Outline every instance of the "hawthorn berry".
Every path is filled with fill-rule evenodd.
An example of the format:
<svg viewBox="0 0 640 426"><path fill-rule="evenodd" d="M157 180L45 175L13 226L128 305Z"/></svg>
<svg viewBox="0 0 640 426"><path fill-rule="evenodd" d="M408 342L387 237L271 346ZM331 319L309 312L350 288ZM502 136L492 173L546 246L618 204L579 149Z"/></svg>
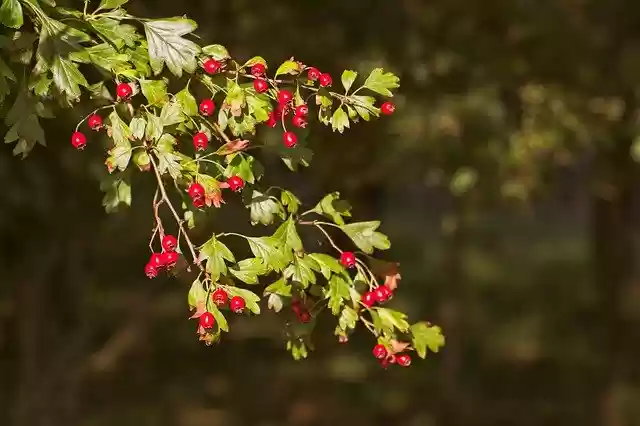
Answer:
<svg viewBox="0 0 640 426"><path fill-rule="evenodd" d="M346 251L342 253L340 257L340 261L342 265L348 268L353 268L356 264L356 258L353 252L350 252Z"/></svg>
<svg viewBox="0 0 640 426"><path fill-rule="evenodd" d="M390 354L387 358L388 363L391 364L396 364L397 362L397 356L394 354Z"/></svg>
<svg viewBox="0 0 640 426"><path fill-rule="evenodd" d="M218 72L221 68L221 63L218 61L212 58L210 58L205 61L202 66L205 72L209 74L214 74Z"/></svg>
<svg viewBox="0 0 640 426"><path fill-rule="evenodd" d="M145 265L144 271L146 276L150 279L157 277L158 273L158 271L156 267L149 263Z"/></svg>
<svg viewBox="0 0 640 426"><path fill-rule="evenodd" d="M372 352L375 358L381 360L387 358L388 354L388 352L385 346L381 344L376 344L378 345L375 345Z"/></svg>
<svg viewBox="0 0 640 426"><path fill-rule="evenodd" d="M390 290L385 286L380 286L375 289L374 293L376 301L381 304L386 302L389 298L391 294Z"/></svg>
<svg viewBox="0 0 640 426"><path fill-rule="evenodd" d="M340 335L339 337L338 335L338 342L341 344L346 344L348 341L348 337L344 335Z"/></svg>
<svg viewBox="0 0 640 426"><path fill-rule="evenodd" d="M87 140L85 135L81 132L77 131L72 134L71 141L73 147L79 150L82 150L86 145Z"/></svg>
<svg viewBox="0 0 640 426"><path fill-rule="evenodd" d="M293 100L293 95L291 91L284 89L278 93L278 100L279 104L287 104Z"/></svg>
<svg viewBox="0 0 640 426"><path fill-rule="evenodd" d="M286 147L291 148L295 147L297 143L297 137L293 132L289 131L288 131L283 134L283 141Z"/></svg>
<svg viewBox="0 0 640 426"><path fill-rule="evenodd" d="M395 109L395 105L391 102L385 102L381 105L380 110L381 108L381 113L385 115L390 115L394 113Z"/></svg>
<svg viewBox="0 0 640 426"><path fill-rule="evenodd" d="M97 114L93 114L88 117L87 121L88 125L92 130L96 131L100 129L102 127L103 121L101 116Z"/></svg>
<svg viewBox="0 0 640 426"><path fill-rule="evenodd" d="M242 297L238 296L235 296L231 298L230 303L230 308L234 313L239 314L243 312L246 306L246 302L245 301Z"/></svg>
<svg viewBox="0 0 640 426"><path fill-rule="evenodd" d="M163 264L168 268L171 268L175 266L179 258L179 254L177 252L173 251L168 251L163 253L162 254L161 256Z"/></svg>
<svg viewBox="0 0 640 426"><path fill-rule="evenodd" d="M200 102L199 109L200 113L204 116L210 116L214 113L215 109L215 104L213 100L211 99L205 99Z"/></svg>
<svg viewBox="0 0 640 426"><path fill-rule="evenodd" d="M238 192L242 190L244 186L244 180L239 176L235 175L230 177L227 181L228 184L230 189L235 192Z"/></svg>
<svg viewBox="0 0 640 426"><path fill-rule="evenodd" d="M297 116L307 116L309 112L309 108L308 105L304 104L301 104L295 108L295 113L293 113Z"/></svg>
<svg viewBox="0 0 640 426"><path fill-rule="evenodd" d="M160 253L153 253L150 258L148 263L157 269L160 269L165 266L164 259Z"/></svg>
<svg viewBox="0 0 640 426"><path fill-rule="evenodd" d="M298 319L303 323L307 323L311 320L311 316L309 312L305 310L306 311L302 311L299 315L298 313Z"/></svg>
<svg viewBox="0 0 640 426"><path fill-rule="evenodd" d="M256 77L261 77L266 72L266 68L264 64L260 63L255 63L251 68L251 74Z"/></svg>
<svg viewBox="0 0 640 426"><path fill-rule="evenodd" d="M178 242L176 237L172 235L168 234L163 237L163 238L161 242L162 247L165 251L170 252L171 252L175 251Z"/></svg>
<svg viewBox="0 0 640 426"><path fill-rule="evenodd" d="M310 67L308 70L307 75L309 80L315 81L319 78L321 73L320 72L317 68L313 67Z"/></svg>
<svg viewBox="0 0 640 426"><path fill-rule="evenodd" d="M411 362L411 358L409 354L399 354L397 357L397 361L398 365L403 366L401 367L406 367L410 366Z"/></svg>
<svg viewBox="0 0 640 426"><path fill-rule="evenodd" d="M205 199L202 195L201 197L198 197L192 198L192 202L194 206L195 207L199 209L202 208L204 208L206 204Z"/></svg>
<svg viewBox="0 0 640 426"><path fill-rule="evenodd" d="M265 93L269 88L267 81L261 78L258 78L254 80L253 85L254 88L257 93Z"/></svg>
<svg viewBox="0 0 640 426"><path fill-rule="evenodd" d="M332 84L332 79L331 75L327 73L324 73L319 76L319 81L321 86L324 87L330 87Z"/></svg>
<svg viewBox="0 0 640 426"><path fill-rule="evenodd" d="M299 115L295 115L293 118L292 122L295 127L300 128L306 128L307 124L305 117Z"/></svg>
<svg viewBox="0 0 640 426"><path fill-rule="evenodd" d="M372 307L375 303L375 296L374 292L368 291L363 294L361 298L361 302L368 308Z"/></svg>
<svg viewBox="0 0 640 426"><path fill-rule="evenodd" d="M200 198L204 198L205 194L205 190L203 186L200 184L196 182L195 182L190 185L188 189L188 193L189 197L193 199Z"/></svg>
<svg viewBox="0 0 640 426"><path fill-rule="evenodd" d="M204 312L199 318L199 324L202 328L207 329L208 329L212 328L215 324L215 319L212 313L208 312Z"/></svg>
<svg viewBox="0 0 640 426"><path fill-rule="evenodd" d="M269 116L266 122L265 122L267 126L272 127L270 128L275 128L278 122L278 120L276 117L276 113L273 111L272 110L269 114Z"/></svg>
<svg viewBox="0 0 640 426"><path fill-rule="evenodd" d="M128 83L121 83L116 86L116 91L118 98L122 99L126 99L130 97L132 95L133 91L131 87Z"/></svg>
<svg viewBox="0 0 640 426"><path fill-rule="evenodd" d="M287 116L289 112L289 108L288 104L278 104L275 110L275 118L278 120L282 119L283 115Z"/></svg>
<svg viewBox="0 0 640 426"><path fill-rule="evenodd" d="M197 151L201 151L205 150L208 146L209 139L208 138L206 134L202 132L197 132L193 137L193 144L196 150Z"/></svg>
<svg viewBox="0 0 640 426"><path fill-rule="evenodd" d="M228 300L228 294L224 289L219 287L212 293L211 297L213 302L218 306L223 306L227 304Z"/></svg>

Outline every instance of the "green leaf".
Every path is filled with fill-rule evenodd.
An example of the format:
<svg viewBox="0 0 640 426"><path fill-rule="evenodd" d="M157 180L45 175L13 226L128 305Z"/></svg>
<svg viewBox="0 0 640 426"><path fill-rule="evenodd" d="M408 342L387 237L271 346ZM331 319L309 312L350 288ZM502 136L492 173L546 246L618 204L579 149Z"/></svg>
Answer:
<svg viewBox="0 0 640 426"><path fill-rule="evenodd" d="M258 304L260 301L260 297L251 291L249 290L243 289L236 287L226 287L227 292L231 297L238 296L242 297L246 301L246 306L252 313L256 314L260 314L260 308Z"/></svg>
<svg viewBox="0 0 640 426"><path fill-rule="evenodd" d="M119 7L127 3L130 0L102 0L97 8L102 9L114 9Z"/></svg>
<svg viewBox="0 0 640 426"><path fill-rule="evenodd" d="M248 258L250 259L245 259L237 263L236 267L231 267L229 270L235 277L247 284L258 284L258 276L265 275L268 271L268 269L261 258Z"/></svg>
<svg viewBox="0 0 640 426"><path fill-rule="evenodd" d="M282 249L280 240L272 236L267 237L246 237L253 255L264 260L264 264L272 270L277 271L281 271L288 265L290 257L285 254Z"/></svg>
<svg viewBox="0 0 640 426"><path fill-rule="evenodd" d="M349 70L345 70L342 74L341 79L343 86L345 89L345 93L347 93L350 89L355 81L358 75L359 74L355 71Z"/></svg>
<svg viewBox="0 0 640 426"><path fill-rule="evenodd" d="M382 68L375 68L370 74L364 83L364 87L368 88L368 89L385 96L389 97L394 96L390 90L391 89L399 88L399 78L392 73L388 72L385 73Z"/></svg>
<svg viewBox="0 0 640 426"><path fill-rule="evenodd" d="M283 207L278 201L267 195L253 189L251 196L251 200L249 204L250 212L250 217L252 225L256 225L258 222L264 225L268 225L274 222L276 215L284 219L285 215Z"/></svg>
<svg viewBox="0 0 640 426"><path fill-rule="evenodd" d="M292 216L289 216L289 218L281 224L279 228L278 228L273 236L283 242L281 243L295 252L299 252L303 251L303 246L302 241L299 236L296 227L295 222Z"/></svg>
<svg viewBox="0 0 640 426"><path fill-rule="evenodd" d="M324 297L329 299L328 305L331 310L333 315L338 315L341 309L344 304L344 300L350 298L349 283L342 274L333 274L329 280L328 285L324 290Z"/></svg>
<svg viewBox="0 0 640 426"><path fill-rule="evenodd" d="M36 141L42 145L46 145L46 143L44 131L40 125L37 112L38 104L37 100L30 95L26 88L22 88L18 93L14 103L6 115L4 119L5 124L10 127L4 138L5 143L9 143L18 141L13 151L13 155L21 155L24 159L35 145Z"/></svg>
<svg viewBox="0 0 640 426"><path fill-rule="evenodd" d="M244 91L241 86L234 81L230 81L230 84L228 88L227 95L224 102L229 105L231 113L235 117L239 117L242 113L242 109L245 105L246 100Z"/></svg>
<svg viewBox="0 0 640 426"><path fill-rule="evenodd" d="M277 70L274 78L276 78L280 75L293 74L298 74L300 71L299 66L297 62L291 60L287 60L280 65Z"/></svg>
<svg viewBox="0 0 640 426"><path fill-rule="evenodd" d="M132 136L131 130L127 125L120 117L117 112L113 111L109 116L110 126L110 134L115 144L115 145L109 152L109 157L107 160L108 163L122 171L126 170L131 158L131 147L130 140Z"/></svg>
<svg viewBox="0 0 640 426"><path fill-rule="evenodd" d="M0 23L8 27L16 29L21 27L23 24L23 13L21 5L18 0L3 0L2 4L0 7Z"/></svg>
<svg viewBox="0 0 640 426"><path fill-rule="evenodd" d="M385 250L390 248L390 243L388 238L384 234L375 231L380 225L380 221L371 221L367 222L359 222L346 225L341 225L340 227L352 240L356 246L366 253L371 254L376 249Z"/></svg>
<svg viewBox="0 0 640 426"><path fill-rule="evenodd" d="M273 293L268 295L268 308L273 310L276 313L281 311L283 307L283 301L281 296Z"/></svg>
<svg viewBox="0 0 640 426"><path fill-rule="evenodd" d="M202 282L197 278L192 284L188 293L188 302L189 306L193 309L197 308L199 304L205 304L207 297L207 293L203 286Z"/></svg>
<svg viewBox="0 0 640 426"><path fill-rule="evenodd" d="M296 256L292 264L287 267L284 271L284 277L294 282L300 283L305 289L311 284L316 284L316 276L314 270L320 269L319 268L316 262L311 258L307 256L300 258Z"/></svg>
<svg viewBox="0 0 640 426"><path fill-rule="evenodd" d="M162 135L163 131L163 124L161 118L147 111L147 123L145 131L145 138L150 141L155 141L159 140Z"/></svg>
<svg viewBox="0 0 640 426"><path fill-rule="evenodd" d="M112 213L118 211L121 203L127 206L131 206L132 196L130 182L128 178L121 175L110 175L101 183L100 188L105 194L103 198L102 203L107 213Z"/></svg>
<svg viewBox="0 0 640 426"><path fill-rule="evenodd" d="M224 176L228 178L234 175L240 176L244 181L251 184L255 183L255 177L253 173L252 165L254 161L255 161L253 157L248 157L246 158L242 155L235 155L225 170Z"/></svg>
<svg viewBox="0 0 640 426"><path fill-rule="evenodd" d="M215 304L209 304L208 309L208 311L212 313L220 330L227 332L229 331L229 328L228 323L225 317Z"/></svg>
<svg viewBox="0 0 640 426"><path fill-rule="evenodd" d="M184 89L177 93L175 97L182 110L183 113L188 116L198 116L198 106L195 98L190 92L188 86L184 88Z"/></svg>
<svg viewBox="0 0 640 426"><path fill-rule="evenodd" d="M129 55L118 53L110 43L102 43L77 52L72 52L69 56L70 59L77 62L88 63L90 62L107 70L117 74L126 73L126 70L131 68L128 62L129 58Z"/></svg>
<svg viewBox="0 0 640 426"><path fill-rule="evenodd" d="M160 174L164 174L168 172L171 177L175 180L181 176L182 169L182 165L180 164L181 156L175 153L171 152L157 152L158 162L158 170Z"/></svg>
<svg viewBox="0 0 640 426"><path fill-rule="evenodd" d="M141 90L144 96L147 100L150 106L156 106L160 107L164 105L168 100L167 85L166 81L162 80L146 80L142 79L144 80L140 80Z"/></svg>
<svg viewBox="0 0 640 426"><path fill-rule="evenodd" d="M229 58L231 58L226 48L218 43L213 45L209 45L202 48L202 52L206 55L211 57L219 61Z"/></svg>
<svg viewBox="0 0 640 426"><path fill-rule="evenodd" d="M57 88L62 92L67 94L68 99L74 100L80 97L81 95L80 85L85 86L89 86L85 78L76 65L69 60L61 57L55 57L51 66L53 81Z"/></svg>
<svg viewBox="0 0 640 426"><path fill-rule="evenodd" d="M286 297L290 297L292 293L292 287L290 283L283 277L266 287L264 291L264 295L274 294Z"/></svg>
<svg viewBox="0 0 640 426"><path fill-rule="evenodd" d="M225 275L228 269L225 261L236 262L233 254L226 245L217 239L214 234L207 242L200 247L199 257L198 258L200 262L206 261L206 271L210 274L213 281L218 281L221 275Z"/></svg>
<svg viewBox="0 0 640 426"><path fill-rule="evenodd" d="M351 104L360 117L366 121L369 121L372 113L375 117L379 116L379 108L375 107L375 98L370 96L352 95L349 97L355 101Z"/></svg>
<svg viewBox="0 0 640 426"><path fill-rule="evenodd" d="M160 118L164 126L168 126L181 123L185 121L185 117L182 112L182 108L180 104L177 99L174 99L164 105L161 112Z"/></svg>
<svg viewBox="0 0 640 426"><path fill-rule="evenodd" d="M338 131L343 134L345 128L350 128L350 122L348 117L342 106L335 110L331 120L332 128L333 131Z"/></svg>
<svg viewBox="0 0 640 426"><path fill-rule="evenodd" d="M318 214L324 215L332 219L337 225L344 225L343 217L351 217L350 211L351 207L346 201L340 199L340 192L334 192L329 194L328 194L316 205L312 211Z"/></svg>
<svg viewBox="0 0 640 426"><path fill-rule="evenodd" d="M319 265L321 274L328 280L332 273L339 274L343 273L344 269L337 259L333 257L326 254L320 253L313 253L308 255Z"/></svg>
<svg viewBox="0 0 640 426"><path fill-rule="evenodd" d="M348 306L345 306L340 315L339 320L339 325L341 329L345 330L349 329L353 329L356 327L358 319L358 314L355 310Z"/></svg>
<svg viewBox="0 0 640 426"><path fill-rule="evenodd" d="M259 56L255 56L243 64L242 68L250 67L258 63L260 63L266 66L267 66L267 62L266 61L263 57Z"/></svg>
<svg viewBox="0 0 640 426"><path fill-rule="evenodd" d="M249 113L253 115L258 122L262 122L266 121L269 117L269 113L271 108L271 104L268 97L262 94L258 95L247 94L246 98L247 106L248 104Z"/></svg>
<svg viewBox="0 0 640 426"><path fill-rule="evenodd" d="M291 192L284 189L281 193L281 202L287 209L290 214L296 214L298 211L301 203L299 199Z"/></svg>
<svg viewBox="0 0 640 426"><path fill-rule="evenodd" d="M194 72L197 66L196 56L200 50L199 46L193 42L182 37L192 32L197 28L197 24L191 20L183 18L173 18L164 20L148 21L144 23L145 32L147 37L151 68L156 76L161 73L165 63L171 72L178 77L182 76L183 70L190 73Z"/></svg>
<svg viewBox="0 0 640 426"><path fill-rule="evenodd" d="M131 25L125 24L120 24L117 20L109 18L100 18L94 21L90 21L91 25L97 33L101 35L104 41L115 44L115 46L119 49L126 45L134 49L136 41L139 37L137 33L136 28ZM148 61L148 57L146 54L144 61Z"/></svg>
<svg viewBox="0 0 640 426"><path fill-rule="evenodd" d="M129 126L132 132L132 136L136 139L141 140L144 138L145 132L146 122L144 118L140 117L134 117L131 122Z"/></svg>
<svg viewBox="0 0 640 426"><path fill-rule="evenodd" d="M379 318L382 329L392 333L394 328L398 330L403 333L409 331L409 324L407 321L407 315L401 312L394 310L386 308L376 308L375 311Z"/></svg>
<svg viewBox="0 0 640 426"><path fill-rule="evenodd" d="M424 322L414 324L410 328L410 332L412 336L412 340L413 346L419 356L424 359L427 354L427 348L436 353L445 345L445 338L442 334L441 328Z"/></svg>

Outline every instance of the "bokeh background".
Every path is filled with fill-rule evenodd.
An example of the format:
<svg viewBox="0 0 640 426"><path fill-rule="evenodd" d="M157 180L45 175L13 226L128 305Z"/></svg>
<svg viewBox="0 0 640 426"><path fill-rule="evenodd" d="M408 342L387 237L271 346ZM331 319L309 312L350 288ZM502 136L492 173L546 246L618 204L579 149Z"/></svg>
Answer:
<svg viewBox="0 0 640 426"><path fill-rule="evenodd" d="M393 305L443 326L448 341L444 351L406 369L381 370L370 355L371 339L364 331L347 345L338 345L328 325L316 334L317 349L305 362L294 362L284 349L279 321L269 316L234 323L224 343L209 349L196 341L193 321L186 321L188 279L148 281L142 274L152 217L149 205L152 182L143 176L135 186L133 208L109 216L102 210L99 180L105 172L99 152L79 154L68 145L68 135L81 111L47 122L49 148L37 147L24 162L11 156L11 145L0 145L0 269L0 424L22 426L177 425L181 426L376 425L445 426L640 425L640 282L638 272L638 165L638 91L640 80L640 4L630 0L342 0L205 1L131 0L132 13L155 17L186 14L200 22L199 34L206 41L225 44L237 59L260 54L274 64L292 56L337 75L346 67L364 72L381 65L402 77L395 116L356 127L343 138L318 127L312 142L316 153L311 168L294 176L276 161L267 161L272 177L291 184L310 203L326 191L339 190L351 201L358 218L380 218L393 243L388 257L401 261L403 278ZM214 219L224 227L243 226L237 215L221 213Z"/></svg>

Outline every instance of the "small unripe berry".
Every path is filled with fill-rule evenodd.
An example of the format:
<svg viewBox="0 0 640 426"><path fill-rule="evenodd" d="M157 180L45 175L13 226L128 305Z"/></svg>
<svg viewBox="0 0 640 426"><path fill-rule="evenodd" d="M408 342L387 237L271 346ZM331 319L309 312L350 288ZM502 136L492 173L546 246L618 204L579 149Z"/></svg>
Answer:
<svg viewBox="0 0 640 426"><path fill-rule="evenodd" d="M150 279L157 277L158 273L158 271L156 267L150 264L146 264L144 269L145 275Z"/></svg>
<svg viewBox="0 0 640 426"><path fill-rule="evenodd" d="M221 63L218 61L212 58L210 58L205 61L202 66L205 72L209 74L214 74L218 72L221 68Z"/></svg>
<svg viewBox="0 0 640 426"><path fill-rule="evenodd" d="M213 292L211 297L213 302L218 306L220 307L226 305L228 301L228 294L224 289L219 287Z"/></svg>
<svg viewBox="0 0 640 426"><path fill-rule="evenodd" d="M324 87L330 87L332 84L332 79L331 75L327 73L324 73L319 76L319 81L321 86Z"/></svg>
<svg viewBox="0 0 640 426"><path fill-rule="evenodd" d="M178 242L176 237L168 234L163 237L161 244L164 250L168 252L172 252L175 251Z"/></svg>
<svg viewBox="0 0 640 426"><path fill-rule="evenodd" d="M231 298L230 303L230 308L234 313L239 314L243 312L245 308L246 304L245 300L241 297L239 296L235 296Z"/></svg>
<svg viewBox="0 0 640 426"><path fill-rule="evenodd" d="M168 251L170 252L165 252L161 254L163 263L167 268L171 268L175 266L179 258L179 254L177 252L173 251Z"/></svg>
<svg viewBox="0 0 640 426"><path fill-rule="evenodd" d="M116 86L116 91L118 98L122 99L126 99L130 97L131 96L133 91L131 87L128 83L121 83Z"/></svg>
<svg viewBox="0 0 640 426"><path fill-rule="evenodd" d="M304 104L300 105L295 108L295 115L299 116L303 116L303 117L308 115L309 111L308 105Z"/></svg>
<svg viewBox="0 0 640 426"><path fill-rule="evenodd" d="M381 113L385 115L390 115L394 113L395 109L395 105L391 102L385 102L381 105L380 110L381 108Z"/></svg>
<svg viewBox="0 0 640 426"><path fill-rule="evenodd" d="M202 132L197 132L193 137L193 144L196 151L201 151L205 150L208 146L209 139L208 138L206 134Z"/></svg>
<svg viewBox="0 0 640 426"><path fill-rule="evenodd" d="M307 124L305 117L299 115L295 115L293 118L292 122L295 127L300 128L306 128Z"/></svg>
<svg viewBox="0 0 640 426"><path fill-rule="evenodd" d="M309 67L307 75L308 75L308 79L313 81L317 80L320 76L321 73L320 72L317 68L313 67Z"/></svg>
<svg viewBox="0 0 640 426"><path fill-rule="evenodd" d="M75 132L72 134L71 141L73 147L79 150L82 150L86 145L87 140L85 135L83 133L79 132Z"/></svg>
<svg viewBox="0 0 640 426"><path fill-rule="evenodd" d="M342 265L348 268L351 268L355 266L356 262L356 258L353 252L350 252L346 251L341 253L340 261Z"/></svg>
<svg viewBox="0 0 640 426"><path fill-rule="evenodd" d="M265 65L261 63L255 63L251 68L251 74L256 77L260 77L265 74L266 69Z"/></svg>
<svg viewBox="0 0 640 426"><path fill-rule="evenodd" d="M188 190L188 194L192 199L199 198L204 198L205 194L205 190L203 186L201 184L194 182L189 186Z"/></svg>
<svg viewBox="0 0 640 426"><path fill-rule="evenodd" d="M88 126L93 130L96 131L100 129L102 127L103 121L101 116L96 114L93 114L88 117L87 122Z"/></svg>
<svg viewBox="0 0 640 426"><path fill-rule="evenodd" d="M215 324L215 319L212 313L208 312L204 312L199 318L199 324L202 328L207 329L208 329L212 328Z"/></svg>
<svg viewBox="0 0 640 426"><path fill-rule="evenodd" d="M215 109L215 104L213 100L211 99L205 99L200 102L199 109L200 113L204 116L210 116L214 113Z"/></svg>
<svg viewBox="0 0 640 426"><path fill-rule="evenodd" d="M291 91L284 89L278 93L278 100L279 104L287 104L293 100L293 95Z"/></svg>
<svg viewBox="0 0 640 426"><path fill-rule="evenodd" d="M239 176L231 176L227 181L228 184L230 189L235 192L238 192L242 190L244 186L244 182L242 178Z"/></svg>
<svg viewBox="0 0 640 426"><path fill-rule="evenodd" d="M283 141L285 146L289 148L292 148L296 146L297 142L297 137L293 132L289 131L288 131L283 134Z"/></svg>
<svg viewBox="0 0 640 426"><path fill-rule="evenodd" d="M397 356L397 361L398 365L405 367L406 367L410 366L411 362L411 358L409 354L401 354Z"/></svg>
<svg viewBox="0 0 640 426"><path fill-rule="evenodd" d="M165 266L164 260L161 254L159 253L153 253L150 258L148 264L153 265L156 269L160 269Z"/></svg>
<svg viewBox="0 0 640 426"><path fill-rule="evenodd" d="M385 346L381 344L376 344L378 345L375 345L372 352L375 358L380 360L386 358L388 354L388 352Z"/></svg>
<svg viewBox="0 0 640 426"><path fill-rule="evenodd" d="M375 303L375 296L373 292L369 291L367 291L362 295L361 300L364 305L369 308L373 306Z"/></svg>
<svg viewBox="0 0 640 426"><path fill-rule="evenodd" d="M269 88L267 81L261 78L258 78L254 80L253 85L254 88L257 93L265 93Z"/></svg>

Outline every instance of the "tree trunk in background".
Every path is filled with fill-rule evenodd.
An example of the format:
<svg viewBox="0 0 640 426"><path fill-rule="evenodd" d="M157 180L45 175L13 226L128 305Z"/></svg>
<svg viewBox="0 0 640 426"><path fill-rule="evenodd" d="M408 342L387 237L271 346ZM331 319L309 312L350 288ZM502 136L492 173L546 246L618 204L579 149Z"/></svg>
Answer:
<svg viewBox="0 0 640 426"><path fill-rule="evenodd" d="M624 291L634 277L634 260L632 206L632 197L636 182L637 167L630 155L630 150L633 137L628 125L631 121L635 106L633 100L629 97L623 122L616 127L618 130L609 146L600 149L596 154L598 185L593 197L591 232L592 250L592 262L599 304L596 316L598 335L594 347L600 348L601 366L599 370L599 403L600 425L605 426L622 426L628 424L622 412L619 395L624 380L625 368L623 356L625 340L625 323L621 310L621 302L624 296Z"/></svg>

